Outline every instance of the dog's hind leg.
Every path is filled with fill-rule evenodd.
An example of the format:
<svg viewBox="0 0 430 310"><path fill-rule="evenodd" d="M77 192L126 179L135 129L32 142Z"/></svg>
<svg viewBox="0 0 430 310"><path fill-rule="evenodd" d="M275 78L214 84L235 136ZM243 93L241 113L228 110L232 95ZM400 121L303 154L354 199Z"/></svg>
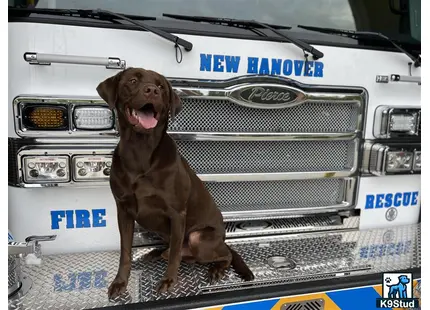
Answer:
<svg viewBox="0 0 430 310"><path fill-rule="evenodd" d="M252 273L238 254L227 246L224 241L222 236L214 230L210 228L208 228L190 233L189 240L189 248L198 263L214 263L209 269L209 277L211 282L220 280L231 265L242 278L246 280L252 280L254 277Z"/></svg>

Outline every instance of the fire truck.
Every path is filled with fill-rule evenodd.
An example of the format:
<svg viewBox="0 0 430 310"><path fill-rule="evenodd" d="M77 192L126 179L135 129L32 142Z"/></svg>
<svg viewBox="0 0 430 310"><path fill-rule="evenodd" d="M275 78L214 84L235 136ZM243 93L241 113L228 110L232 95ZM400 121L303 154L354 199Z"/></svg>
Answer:
<svg viewBox="0 0 430 310"><path fill-rule="evenodd" d="M8 309L338 309L419 308L420 298L421 239L420 235L421 151L421 0L182 0L107 0L9 0L8 17L9 57L8 110ZM180 264L178 283L171 291L160 294L155 291L167 265L166 261L144 262L142 257L152 249L164 246L160 238L136 225L133 243L133 265L126 293L111 301L106 292L118 269L120 243L115 203L108 184L113 151L119 140L116 114L95 92L99 82L129 67L140 67L164 74L183 103L183 109L167 128L178 149L207 187L224 216L227 243L243 257L256 279L244 283L232 269L218 282L210 283L206 265Z"/></svg>

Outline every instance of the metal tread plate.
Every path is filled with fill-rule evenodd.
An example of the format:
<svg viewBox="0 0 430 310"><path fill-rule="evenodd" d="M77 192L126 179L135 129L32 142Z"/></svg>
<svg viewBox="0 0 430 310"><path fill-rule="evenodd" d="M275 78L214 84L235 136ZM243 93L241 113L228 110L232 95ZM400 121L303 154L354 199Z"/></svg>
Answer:
<svg viewBox="0 0 430 310"><path fill-rule="evenodd" d="M249 287L274 285L284 283L300 282L358 274L375 273L420 267L420 225L411 225L394 228L362 231L315 233L299 235L262 237L230 240L229 244L239 252L257 277L253 282L242 282L231 269L222 280L212 285L208 282L207 265L181 264L179 272L179 282L170 293L159 294L155 293L155 286L164 274L166 262L162 261L147 263L142 263L142 256L151 249L133 249L133 264L127 293L116 301L109 301L107 297L107 288L115 276L118 266L119 252L115 251L45 256L42 265L23 265L23 273L32 280L32 287L26 295L9 301L9 309L84 309L203 294L209 294L216 291L245 289ZM293 269L280 269L267 261L272 257L285 257L293 260L296 265Z"/></svg>

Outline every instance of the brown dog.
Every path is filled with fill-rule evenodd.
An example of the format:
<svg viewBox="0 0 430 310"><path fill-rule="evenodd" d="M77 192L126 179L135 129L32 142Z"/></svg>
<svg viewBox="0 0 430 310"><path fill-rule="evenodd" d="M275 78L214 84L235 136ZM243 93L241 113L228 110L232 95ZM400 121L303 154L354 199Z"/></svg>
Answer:
<svg viewBox="0 0 430 310"><path fill-rule="evenodd" d="M175 143L166 132L169 114L173 118L180 112L182 105L180 100L165 77L155 72L137 68L129 68L100 83L97 88L100 97L106 101L111 109L116 109L119 123L120 140L114 152L110 180L111 189L117 205L117 213L121 247L119 268L116 277L110 286L108 292L110 299L126 291L131 268L131 250L135 221L149 231L157 233L170 246L165 252L155 249L146 258L154 259L162 257L168 260L168 266L165 274L157 288L158 292L165 292L175 285L181 260L200 263L215 263L209 270L209 276L212 281L220 279L231 265L245 281L254 280L254 275L239 255L225 244L225 232L222 215L211 196L204 185L177 150Z"/></svg>

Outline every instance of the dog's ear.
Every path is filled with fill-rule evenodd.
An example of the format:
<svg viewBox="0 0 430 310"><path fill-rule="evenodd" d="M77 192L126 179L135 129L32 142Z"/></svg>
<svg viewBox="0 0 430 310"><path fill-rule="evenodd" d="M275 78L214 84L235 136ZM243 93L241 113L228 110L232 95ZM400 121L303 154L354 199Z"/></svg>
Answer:
<svg viewBox="0 0 430 310"><path fill-rule="evenodd" d="M115 75L106 79L98 85L96 89L99 95L108 105L110 109L114 109L116 105L116 102L118 98L118 84L123 71L121 71Z"/></svg>
<svg viewBox="0 0 430 310"><path fill-rule="evenodd" d="M170 112L171 122L174 122L176 116L182 111L183 107L183 105L180 98L179 97L173 89L170 83L167 80L168 86L169 84L170 100Z"/></svg>

